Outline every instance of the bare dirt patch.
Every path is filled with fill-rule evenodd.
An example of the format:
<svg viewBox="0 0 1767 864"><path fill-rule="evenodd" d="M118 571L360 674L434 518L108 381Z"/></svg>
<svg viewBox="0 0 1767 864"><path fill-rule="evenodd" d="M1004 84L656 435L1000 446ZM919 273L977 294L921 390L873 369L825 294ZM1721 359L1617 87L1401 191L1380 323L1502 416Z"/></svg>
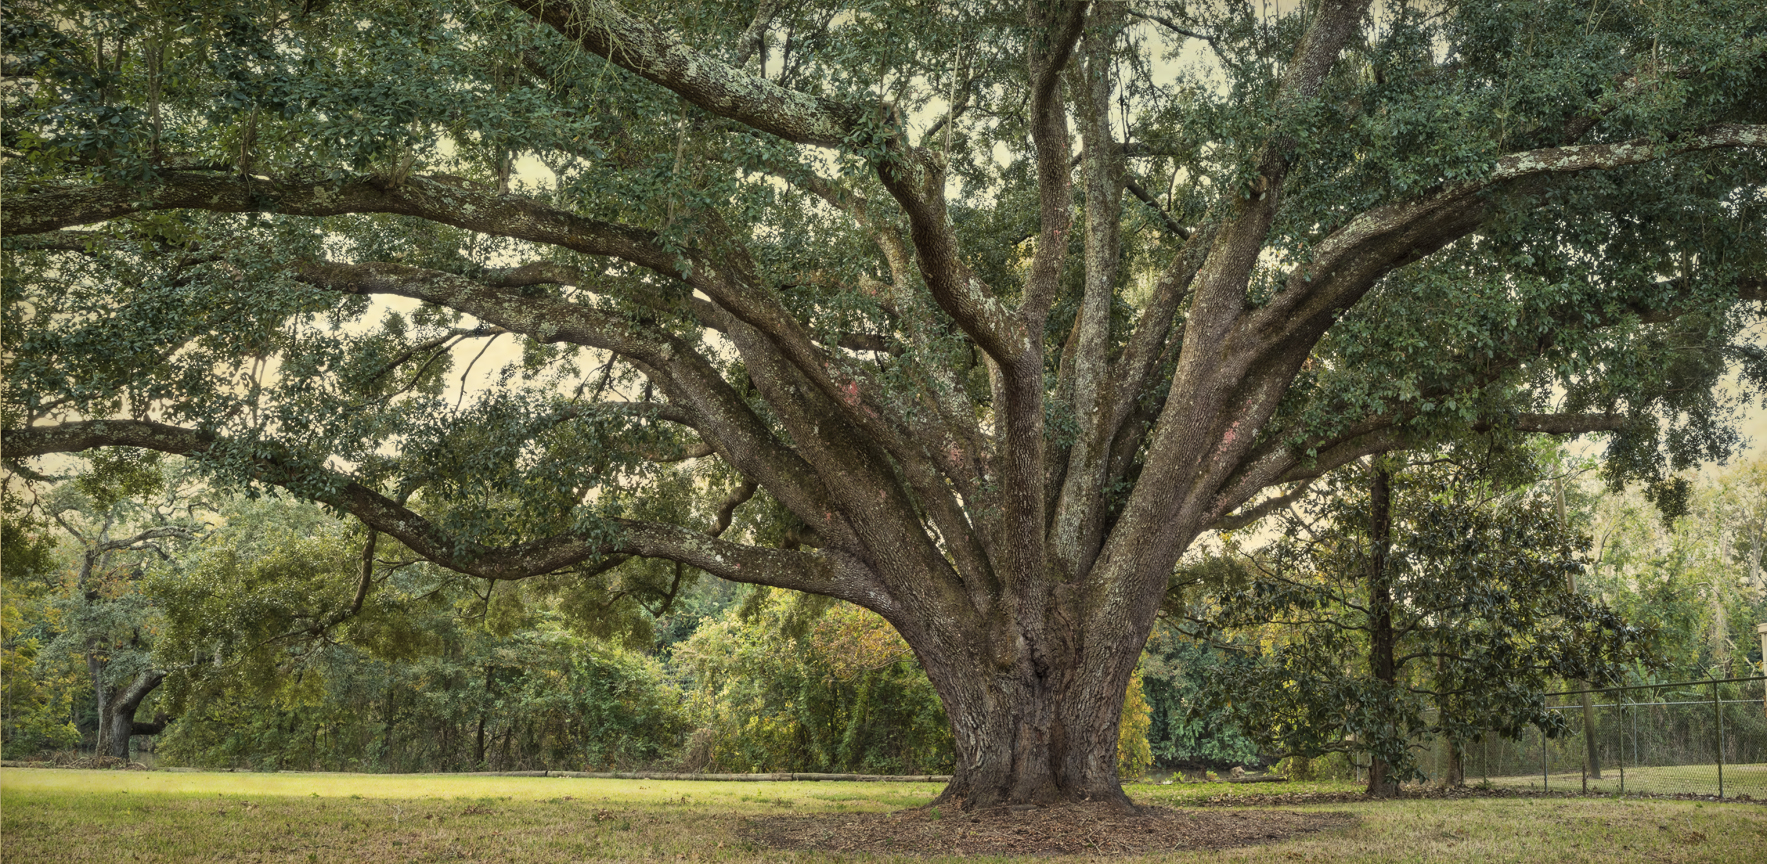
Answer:
<svg viewBox="0 0 1767 864"><path fill-rule="evenodd" d="M835 814L799 817L769 817L749 821L748 832L754 841L778 849L923 855L1032 855L1090 854L1127 855L1178 850L1213 849L1271 843L1300 835L1356 824L1357 816L1336 812L1240 811L1143 807L1139 813L1125 813L1105 805L1078 805L1053 808L997 809L968 813L930 807L879 814Z"/></svg>

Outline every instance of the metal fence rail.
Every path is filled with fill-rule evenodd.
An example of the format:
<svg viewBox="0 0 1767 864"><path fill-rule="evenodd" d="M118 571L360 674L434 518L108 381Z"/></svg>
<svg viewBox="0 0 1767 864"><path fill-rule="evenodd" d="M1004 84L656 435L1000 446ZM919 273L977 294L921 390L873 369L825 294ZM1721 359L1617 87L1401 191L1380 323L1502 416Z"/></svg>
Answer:
<svg viewBox="0 0 1767 864"><path fill-rule="evenodd" d="M1688 794L1767 800L1767 676L1747 677L1557 692L1543 695L1546 708L1562 717L1568 732L1549 739L1534 726L1517 741L1494 736L1461 745L1461 764L1466 782L1508 787L1622 793ZM1419 765L1428 778L1439 781L1453 772L1452 744L1439 740L1425 744Z"/></svg>

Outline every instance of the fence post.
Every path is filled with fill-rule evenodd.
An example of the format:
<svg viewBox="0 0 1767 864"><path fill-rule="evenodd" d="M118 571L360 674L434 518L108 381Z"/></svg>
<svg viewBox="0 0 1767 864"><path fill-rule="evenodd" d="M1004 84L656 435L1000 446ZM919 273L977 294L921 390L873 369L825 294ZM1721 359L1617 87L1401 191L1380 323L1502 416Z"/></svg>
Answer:
<svg viewBox="0 0 1767 864"><path fill-rule="evenodd" d="M1714 680L1712 684L1713 704L1716 723L1717 764L1718 784L1718 798L1722 801L1724 794L1723 763L1724 759L1723 748L1723 720L1718 681Z"/></svg>
<svg viewBox="0 0 1767 864"><path fill-rule="evenodd" d="M1542 724L1539 728L1542 746L1542 792L1549 791L1549 757L1548 744L1545 726ZM1543 724L1546 711L1547 698L1543 695L1542 700L1542 718Z"/></svg>
<svg viewBox="0 0 1767 864"><path fill-rule="evenodd" d="M1601 770L1595 734L1597 728L1596 713L1592 707L1593 695L1588 689L1594 686L1591 681L1582 682L1585 692L1580 696L1583 712L1583 725L1585 773L1585 787L1589 776L1597 780L1601 780Z"/></svg>

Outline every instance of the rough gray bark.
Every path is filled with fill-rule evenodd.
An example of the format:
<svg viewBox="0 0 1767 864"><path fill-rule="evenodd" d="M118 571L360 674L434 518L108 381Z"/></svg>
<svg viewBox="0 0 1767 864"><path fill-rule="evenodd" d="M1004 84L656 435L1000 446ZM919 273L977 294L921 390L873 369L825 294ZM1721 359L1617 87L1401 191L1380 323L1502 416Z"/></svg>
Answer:
<svg viewBox="0 0 1767 864"><path fill-rule="evenodd" d="M165 680L166 672L151 669L141 673L125 688L116 694L107 709L108 736L102 739L107 755L127 760L131 741L134 735L158 735L170 721L164 714L159 714L153 722L140 722L135 719L135 714L143 700Z"/></svg>

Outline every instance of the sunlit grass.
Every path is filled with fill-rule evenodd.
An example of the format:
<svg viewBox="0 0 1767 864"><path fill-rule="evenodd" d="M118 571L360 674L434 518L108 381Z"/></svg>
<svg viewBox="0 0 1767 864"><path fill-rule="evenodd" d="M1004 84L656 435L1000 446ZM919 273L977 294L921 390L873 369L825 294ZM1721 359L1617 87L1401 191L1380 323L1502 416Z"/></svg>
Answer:
<svg viewBox="0 0 1767 864"><path fill-rule="evenodd" d="M746 838L745 820L774 816L888 811L926 803L939 791L935 784L774 782L694 782L485 777L481 776L115 772L0 768L0 859L10 862L183 862L373 862L764 861L943 860L786 853L756 847ZM1457 799L1345 804L1282 808L1353 812L1361 824L1261 847L1137 857L1136 862L1590 861L1635 864L1641 861L1756 862L1767 845L1767 808L1745 804L1593 799ZM1179 805L1221 794L1266 794L1277 791L1337 791L1349 784L1131 785L1131 795L1147 803ZM1235 810L1255 819L1258 807Z"/></svg>
<svg viewBox="0 0 1767 864"><path fill-rule="evenodd" d="M1321 793L1354 793L1362 791L1366 784L1350 781L1334 781L1300 782L1293 781L1280 783L1235 783L1221 782L1199 783L1175 783L1168 785L1134 783L1125 787L1131 797L1139 801L1167 806L1196 806L1212 800L1250 798L1280 794Z"/></svg>
<svg viewBox="0 0 1767 864"><path fill-rule="evenodd" d="M257 796L383 799L492 799L516 801L545 801L570 795L575 802L617 803L625 806L680 805L683 798L702 807L765 809L751 805L806 801L868 802L875 805L864 809L898 809L922 804L937 794L943 784L911 783L741 782L616 780L557 777L503 777L461 774L364 774L289 772L267 773L126 771L0 768L4 791L144 793L165 796Z"/></svg>
<svg viewBox="0 0 1767 864"><path fill-rule="evenodd" d="M1587 779L1587 789L1593 793L1618 793L1637 794L1648 793L1718 795L1720 782L1719 766L1712 763L1699 765L1628 767L1606 766L1601 779ZM1767 765L1753 764L1723 766L1723 792L1726 797L1746 795L1757 800L1767 800ZM1544 781L1547 788L1557 791L1582 791L1586 780L1581 773L1552 773ZM1540 774L1490 778L1491 785L1509 788L1540 789L1544 783Z"/></svg>

